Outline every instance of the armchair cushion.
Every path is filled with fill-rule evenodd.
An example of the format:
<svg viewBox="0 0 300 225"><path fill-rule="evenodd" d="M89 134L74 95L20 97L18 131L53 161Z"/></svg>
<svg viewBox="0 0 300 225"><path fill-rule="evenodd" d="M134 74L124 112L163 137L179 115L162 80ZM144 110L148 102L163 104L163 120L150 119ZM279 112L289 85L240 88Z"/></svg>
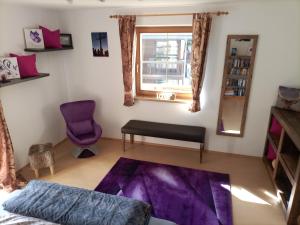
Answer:
<svg viewBox="0 0 300 225"><path fill-rule="evenodd" d="M94 132L94 128L91 120L85 120L83 121L75 122L71 122L70 121L69 126L72 132L75 136L78 136L87 134L92 133Z"/></svg>

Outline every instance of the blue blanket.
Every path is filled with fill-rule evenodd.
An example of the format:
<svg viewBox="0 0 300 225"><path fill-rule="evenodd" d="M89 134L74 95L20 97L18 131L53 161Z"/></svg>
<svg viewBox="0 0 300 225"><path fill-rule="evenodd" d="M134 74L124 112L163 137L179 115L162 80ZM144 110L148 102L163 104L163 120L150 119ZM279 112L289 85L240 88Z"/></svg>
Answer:
<svg viewBox="0 0 300 225"><path fill-rule="evenodd" d="M4 203L4 209L12 213L20 214L25 216L34 217L61 224L68 225L147 225L150 217L150 206L143 202L127 198L91 191L83 189L35 180L30 182L20 194Z"/></svg>

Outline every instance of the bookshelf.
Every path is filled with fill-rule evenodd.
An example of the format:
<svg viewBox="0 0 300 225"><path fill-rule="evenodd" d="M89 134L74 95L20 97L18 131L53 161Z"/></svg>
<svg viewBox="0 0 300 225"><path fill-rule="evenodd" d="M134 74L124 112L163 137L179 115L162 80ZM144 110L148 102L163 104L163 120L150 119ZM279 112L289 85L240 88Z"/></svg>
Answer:
<svg viewBox="0 0 300 225"><path fill-rule="evenodd" d="M273 183L279 198L286 216L287 225L296 225L300 214L300 160L299 162L300 154L300 113L281 109L272 106L269 122L269 129L268 129L263 158L265 165ZM270 157L270 149L274 149L275 157ZM276 129L276 133L274 130L275 123L279 124Z"/></svg>
<svg viewBox="0 0 300 225"><path fill-rule="evenodd" d="M240 97L245 96L246 90L247 79L249 71L251 59L251 56L239 55L230 55L228 56L227 57L227 65L225 69L226 79L225 90L224 95L227 96L233 96Z"/></svg>

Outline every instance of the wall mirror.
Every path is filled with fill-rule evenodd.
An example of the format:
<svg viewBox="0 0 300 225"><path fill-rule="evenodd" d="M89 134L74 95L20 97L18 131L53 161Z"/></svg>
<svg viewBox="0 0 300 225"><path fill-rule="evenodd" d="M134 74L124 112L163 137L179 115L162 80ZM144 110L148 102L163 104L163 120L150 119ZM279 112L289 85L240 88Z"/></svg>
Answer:
<svg viewBox="0 0 300 225"><path fill-rule="evenodd" d="M222 135L242 137L244 133L244 129L247 111L248 101L250 92L252 76L255 59L258 35L228 35L227 42L223 75L223 79L220 100L219 112L217 130L217 134Z"/></svg>

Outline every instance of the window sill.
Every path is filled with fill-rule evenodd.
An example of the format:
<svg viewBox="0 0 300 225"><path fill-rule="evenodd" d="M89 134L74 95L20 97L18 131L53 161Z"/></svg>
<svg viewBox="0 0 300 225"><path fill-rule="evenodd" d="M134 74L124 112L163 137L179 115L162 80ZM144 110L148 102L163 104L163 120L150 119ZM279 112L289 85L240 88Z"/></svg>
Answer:
<svg viewBox="0 0 300 225"><path fill-rule="evenodd" d="M164 102L171 103L179 103L184 104L191 103L191 100L187 99L182 99L168 100L158 99L155 97L138 96L137 96L134 97L135 100L148 101Z"/></svg>

